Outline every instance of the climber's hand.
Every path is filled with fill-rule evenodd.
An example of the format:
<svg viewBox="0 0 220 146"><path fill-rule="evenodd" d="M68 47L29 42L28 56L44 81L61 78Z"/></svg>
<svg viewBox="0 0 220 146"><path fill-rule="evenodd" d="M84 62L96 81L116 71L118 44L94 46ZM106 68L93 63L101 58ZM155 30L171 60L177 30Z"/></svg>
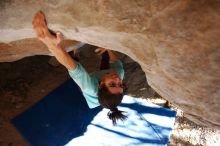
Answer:
<svg viewBox="0 0 220 146"><path fill-rule="evenodd" d="M98 48L95 50L95 54L96 52L99 56L100 55L107 51L107 49L103 48Z"/></svg>
<svg viewBox="0 0 220 146"><path fill-rule="evenodd" d="M58 32L55 34L51 33L48 27L47 26L46 18L43 12L41 11L40 11L36 13L33 20L32 25L33 23L33 27L39 40L41 40L50 50L50 48L54 48L55 46L59 45L59 44L63 39L63 35L59 32Z"/></svg>
<svg viewBox="0 0 220 146"><path fill-rule="evenodd" d="M57 35L52 38L47 36L43 38L39 38L39 40L40 40L50 49L56 48L60 43L63 39L63 35L59 32L58 32L55 34Z"/></svg>

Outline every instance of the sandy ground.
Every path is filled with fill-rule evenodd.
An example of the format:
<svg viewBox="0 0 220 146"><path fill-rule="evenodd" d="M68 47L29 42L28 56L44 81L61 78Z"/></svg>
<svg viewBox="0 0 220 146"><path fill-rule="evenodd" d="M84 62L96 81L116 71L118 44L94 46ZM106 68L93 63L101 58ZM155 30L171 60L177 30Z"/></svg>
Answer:
<svg viewBox="0 0 220 146"><path fill-rule="evenodd" d="M0 146L26 146L28 145L18 132L13 126L10 122L11 119L20 113L24 111L37 102L69 78L66 70L62 65L56 66L51 65L47 62L52 58L47 56L36 56L30 57L14 62L10 63L0 63L0 133ZM171 104L170 107L177 111L177 116L174 128L172 132L170 141L168 145L171 146L220 146L220 130L217 130L197 125L184 117L184 113L178 108ZM156 104L163 105L165 101L155 92L147 85L144 73L142 71L139 65L126 57L122 57L125 63L126 79L125 81L128 86L127 94L138 97L144 98L148 101ZM90 56L91 55L81 53L82 61L87 67L89 71L93 71L98 65L98 59ZM90 67L88 63L88 58L93 62L95 67ZM137 88L132 88L135 86Z"/></svg>

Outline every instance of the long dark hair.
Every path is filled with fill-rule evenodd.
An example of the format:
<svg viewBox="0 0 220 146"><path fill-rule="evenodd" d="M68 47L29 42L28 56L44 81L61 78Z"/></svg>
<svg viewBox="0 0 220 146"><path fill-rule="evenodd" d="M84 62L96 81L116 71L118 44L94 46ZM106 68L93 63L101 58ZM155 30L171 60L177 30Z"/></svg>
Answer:
<svg viewBox="0 0 220 146"><path fill-rule="evenodd" d="M123 94L122 93L116 94L114 94L110 93L105 85L103 85L99 88L98 95L98 99L100 104L105 108L110 109L110 110L107 115L108 115L108 118L112 120L113 125L116 126L117 124L117 120L121 120L123 121L127 119L127 116L126 116L121 113L125 112L123 111L118 110L117 106L120 104L123 98Z"/></svg>

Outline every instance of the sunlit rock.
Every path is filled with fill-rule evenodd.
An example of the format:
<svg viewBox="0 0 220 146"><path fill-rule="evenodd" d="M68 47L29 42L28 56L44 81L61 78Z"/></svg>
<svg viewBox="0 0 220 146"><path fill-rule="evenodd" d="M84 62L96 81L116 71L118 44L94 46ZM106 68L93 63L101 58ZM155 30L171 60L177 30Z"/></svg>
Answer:
<svg viewBox="0 0 220 146"><path fill-rule="evenodd" d="M1 0L0 5L0 32L1 36L0 53L0 62L17 60L26 56L41 54L48 54L46 48L40 43L33 39L35 37L31 24L33 16L38 10L44 11L47 17L50 27L54 30L58 30L63 32L66 38L86 43L119 51L128 55L140 64L146 75L149 85L163 97L182 108L187 116L197 123L212 126L219 127L220 123L220 61L220 1L216 0L201 0L197 1L187 0L178 1L174 0L162 0L148 1L144 0L132 1L122 0L118 1L98 0L61 0L41 0L37 1L15 0Z"/></svg>

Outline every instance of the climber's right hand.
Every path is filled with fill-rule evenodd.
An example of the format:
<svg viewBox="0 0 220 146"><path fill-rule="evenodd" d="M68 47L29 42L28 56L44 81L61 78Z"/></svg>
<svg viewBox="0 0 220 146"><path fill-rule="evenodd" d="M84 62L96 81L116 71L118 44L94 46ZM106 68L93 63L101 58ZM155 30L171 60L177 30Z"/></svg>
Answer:
<svg viewBox="0 0 220 146"><path fill-rule="evenodd" d="M51 33L48 27L47 26L46 18L43 12L41 11L40 11L36 13L33 20L32 24L38 39L42 41L49 49L56 48L60 43L63 39L63 36L61 32L57 32L55 35Z"/></svg>
<svg viewBox="0 0 220 146"><path fill-rule="evenodd" d="M99 56L100 55L107 51L107 49L105 48L98 48L95 50L95 54L96 52Z"/></svg>

